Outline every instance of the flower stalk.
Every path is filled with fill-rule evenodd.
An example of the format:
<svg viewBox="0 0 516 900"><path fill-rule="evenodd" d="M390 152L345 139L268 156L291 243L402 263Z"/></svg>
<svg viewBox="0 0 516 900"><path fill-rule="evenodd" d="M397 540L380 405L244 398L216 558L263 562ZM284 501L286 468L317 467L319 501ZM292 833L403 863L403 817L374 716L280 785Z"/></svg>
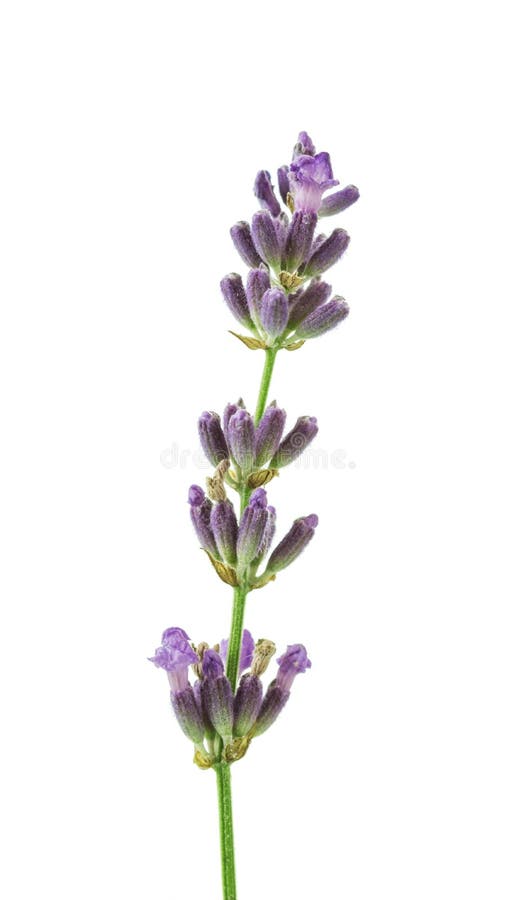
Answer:
<svg viewBox="0 0 516 900"><path fill-rule="evenodd" d="M191 521L200 544L219 578L234 590L229 636L212 646L205 641L195 645L181 627L167 628L151 662L167 672L172 710L185 737L192 743L194 763L201 769L214 769L216 776L218 799L223 900L237 900L231 784L231 767L245 756L251 744L272 726L290 698L295 679L312 666L303 644L291 644L277 660L278 671L266 687L262 680L277 647L268 639L255 640L244 627L247 600L252 591L266 586L295 562L313 538L319 521L315 513L298 516L280 540L275 543L276 509L268 503L266 487L305 450L319 432L316 417L304 413L286 432L288 414L274 401L267 406L276 357L280 350L294 351L345 321L350 310L344 298L332 295L332 288L320 277L344 255L350 240L343 228L334 229L329 236L315 233L319 219L345 210L358 199L358 191L352 184L326 197L327 191L337 185L328 152L318 153L306 132L301 132L295 145L291 165L278 168L278 185L283 208L276 197L270 174L264 170L257 174L254 188L260 207L250 224L241 220L230 231L236 250L249 269L246 282L234 272L221 280L221 292L227 306L246 334L232 332L249 350L264 350L264 363L254 416L247 409L243 400L228 403L222 415L205 410L197 421L202 449L214 470L205 487L191 485L188 496ZM238 518L228 490L239 495Z"/></svg>

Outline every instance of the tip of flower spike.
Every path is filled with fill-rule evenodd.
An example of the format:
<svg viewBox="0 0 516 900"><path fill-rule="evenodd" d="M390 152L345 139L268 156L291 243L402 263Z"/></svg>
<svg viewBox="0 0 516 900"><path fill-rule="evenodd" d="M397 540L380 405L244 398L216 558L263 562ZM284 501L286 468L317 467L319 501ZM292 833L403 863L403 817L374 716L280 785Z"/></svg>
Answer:
<svg viewBox="0 0 516 900"><path fill-rule="evenodd" d="M189 488L188 499L188 503L194 507L202 505L205 498L205 494L203 489L197 485L193 485Z"/></svg>

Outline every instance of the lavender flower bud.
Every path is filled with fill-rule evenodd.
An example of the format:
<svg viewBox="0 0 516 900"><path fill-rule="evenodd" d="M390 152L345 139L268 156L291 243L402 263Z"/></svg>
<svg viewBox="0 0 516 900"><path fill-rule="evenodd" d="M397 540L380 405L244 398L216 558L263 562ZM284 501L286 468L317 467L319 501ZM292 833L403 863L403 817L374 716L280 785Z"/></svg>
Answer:
<svg viewBox="0 0 516 900"><path fill-rule="evenodd" d="M301 416L297 421L295 425L287 435L282 440L273 458L270 463L270 468L280 468L292 462L299 456L315 437L318 431L317 418L308 416Z"/></svg>
<svg viewBox="0 0 516 900"><path fill-rule="evenodd" d="M246 286L246 291L247 301L251 316L255 325L261 326L260 314L262 298L264 294L270 287L270 277L268 269L262 267L258 269L251 269L248 275Z"/></svg>
<svg viewBox="0 0 516 900"><path fill-rule="evenodd" d="M212 507L210 522L212 530L218 550L224 562L232 566L236 565L237 558L236 553L236 544L238 528L237 520L232 503L228 499L218 503Z"/></svg>
<svg viewBox="0 0 516 900"><path fill-rule="evenodd" d="M288 322L289 328L294 328L317 308L327 301L331 293L331 286L323 281L317 280L313 280L307 288L299 293L293 300Z"/></svg>
<svg viewBox="0 0 516 900"><path fill-rule="evenodd" d="M257 736L262 734L273 724L284 707L290 695L290 690L295 677L299 674L304 672L311 667L311 662L308 658L305 647L299 644L289 646L283 656L278 659L279 667L277 678L270 684L264 699L255 725L253 729L253 735Z"/></svg>
<svg viewBox="0 0 516 900"><path fill-rule="evenodd" d="M202 743L205 734L205 730L200 710L196 701L194 692L192 687L189 684L185 689L175 693L171 691L171 703L177 720L183 732L194 744L198 744Z"/></svg>
<svg viewBox="0 0 516 900"><path fill-rule="evenodd" d="M254 191L255 195L259 201L262 208L267 209L273 217L279 216L281 209L280 205L274 194L274 189L272 185L270 173L262 169L257 175L254 185Z"/></svg>
<svg viewBox="0 0 516 900"><path fill-rule="evenodd" d="M261 680L258 676L248 673L241 678L240 683L235 696L234 707L234 727L233 732L236 737L243 737L250 731L255 722L259 712L263 695L263 688Z"/></svg>
<svg viewBox="0 0 516 900"><path fill-rule="evenodd" d="M223 432L227 443L228 441L228 429L229 421L232 415L241 409L245 409L245 405L240 397L236 404L229 403L225 408L223 415Z"/></svg>
<svg viewBox="0 0 516 900"><path fill-rule="evenodd" d="M259 267L261 263L261 259L254 245L249 224L244 221L240 221L233 226L230 230L231 237L236 248L242 259L249 267L254 268Z"/></svg>
<svg viewBox="0 0 516 900"><path fill-rule="evenodd" d="M287 297L284 291L278 288L270 288L264 293L261 303L261 310L260 317L263 328L269 338L273 340L281 335L285 329L287 325L289 314L289 309Z"/></svg>
<svg viewBox="0 0 516 900"><path fill-rule="evenodd" d="M306 266L304 273L306 275L320 275L337 262L343 255L349 244L350 238L347 232L343 229L335 229L332 233L315 251L310 258Z"/></svg>
<svg viewBox="0 0 516 900"><path fill-rule="evenodd" d="M216 467L221 461L229 457L228 447L222 429L219 415L213 412L204 411L198 421L198 428L199 436L202 448L206 456L212 465Z"/></svg>
<svg viewBox="0 0 516 900"><path fill-rule="evenodd" d="M349 307L347 303L343 298L336 297L318 308L308 316L296 329L295 338L304 339L304 340L317 337L327 332L335 327L349 315Z"/></svg>
<svg viewBox="0 0 516 900"><path fill-rule="evenodd" d="M276 509L272 506L267 506L267 519L263 534L262 540L259 546L257 554L253 561L253 565L259 563L269 551L275 533L276 523Z"/></svg>
<svg viewBox="0 0 516 900"><path fill-rule="evenodd" d="M204 678L201 685L201 693L209 719L217 732L225 741L231 738L233 725L233 696L230 683L224 673L224 666L218 653L213 650L208 650L204 652L203 663L203 670Z"/></svg>
<svg viewBox="0 0 516 900"><path fill-rule="evenodd" d="M360 197L358 188L353 185L349 185L342 190L323 198L319 212L319 216L322 217L336 214L346 209L356 202Z"/></svg>
<svg viewBox="0 0 516 900"><path fill-rule="evenodd" d="M255 737L264 733L276 720L289 699L290 693L281 689L274 680L270 683L262 703L257 719L253 728L253 736Z"/></svg>
<svg viewBox="0 0 516 900"><path fill-rule="evenodd" d="M242 639L239 661L239 676L251 665L253 659L255 648L254 640L249 630L244 629ZM226 662L229 641L226 639L222 639L220 643L220 657Z"/></svg>
<svg viewBox="0 0 516 900"><path fill-rule="evenodd" d="M203 680L202 677L195 681L193 688L197 706L200 712L206 736L209 740L213 740L216 733L214 728L209 718L203 694L202 687ZM202 674L202 661L199 665Z"/></svg>
<svg viewBox="0 0 516 900"><path fill-rule="evenodd" d="M258 554L264 535L268 520L267 497L265 490L258 488L252 494L248 505L245 509L240 523L237 542L237 552L239 567L244 568L252 562Z"/></svg>
<svg viewBox="0 0 516 900"><path fill-rule="evenodd" d="M300 155L314 156L316 152L315 146L312 140L306 131L301 131L298 136L298 139L293 150L293 157L294 161Z"/></svg>
<svg viewBox="0 0 516 900"><path fill-rule="evenodd" d="M265 411L259 424L256 430L256 465L260 467L266 464L275 454L280 444L286 421L286 411L278 408L273 402Z"/></svg>
<svg viewBox="0 0 516 900"><path fill-rule="evenodd" d="M294 213L287 234L284 259L284 267L290 272L295 272L301 264L307 260L311 249L315 229L317 222L317 213L310 211L300 211Z"/></svg>
<svg viewBox="0 0 516 900"><path fill-rule="evenodd" d="M284 203L287 204L287 196L290 190L290 187L288 175L288 166L284 165L278 169L277 173L279 190L281 196Z"/></svg>
<svg viewBox="0 0 516 900"><path fill-rule="evenodd" d="M220 285L223 296L231 312L237 321L246 327L253 330L253 325L241 277L236 273L231 273L222 279Z"/></svg>
<svg viewBox="0 0 516 900"><path fill-rule="evenodd" d="M280 542L273 551L267 565L266 572L269 574L274 574L290 565L300 554L308 544L314 535L316 527L318 523L318 517L314 514L295 520L290 530Z"/></svg>
<svg viewBox="0 0 516 900"><path fill-rule="evenodd" d="M231 454L236 464L240 466L244 473L251 471L254 465L255 457L255 432L253 420L248 411L243 409L240 409L229 418L227 430L228 440Z"/></svg>
<svg viewBox="0 0 516 900"><path fill-rule="evenodd" d="M253 242L262 259L274 269L279 268L281 257L281 252L277 234L274 222L270 214L267 210L261 210L253 216L251 229Z"/></svg>
<svg viewBox="0 0 516 900"><path fill-rule="evenodd" d="M204 491L198 485L192 485L189 490L189 499L191 520L202 548L212 555L216 559L220 559L215 540L211 526L211 513L213 504L209 499L205 497Z"/></svg>

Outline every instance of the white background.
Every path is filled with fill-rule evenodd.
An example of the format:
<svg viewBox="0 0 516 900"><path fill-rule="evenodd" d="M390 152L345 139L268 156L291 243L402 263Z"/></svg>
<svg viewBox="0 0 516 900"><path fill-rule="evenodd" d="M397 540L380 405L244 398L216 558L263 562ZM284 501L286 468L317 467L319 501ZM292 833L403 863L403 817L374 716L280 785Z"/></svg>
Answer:
<svg viewBox="0 0 516 900"><path fill-rule="evenodd" d="M289 896L357 900L515 900L514 578L514 238L513 43L508 2L277 3L31 2L6 0L1 13L2 410L2 652L3 895L8 899L219 898L215 784L212 773L198 771L169 711L166 678L146 662L165 626L182 625L194 639L215 641L228 632L231 592L213 576L190 528L185 500L188 484L207 475L195 460L197 414L243 396L254 405L261 361L226 333L234 325L219 296L219 279L241 265L227 235L230 224L253 213L253 175L288 161L298 130L307 128L320 150L330 150L337 178L360 186L361 201L337 220L352 233L351 246L330 280L351 305L349 321L326 338L279 358L272 393L294 418L303 412L318 415L320 463L287 470L270 488L283 532L297 515L318 511L321 523L309 552L272 586L250 598L247 623L257 636L307 644L314 668L299 680L281 720L233 771L240 900ZM188 456L172 466L173 447Z"/></svg>

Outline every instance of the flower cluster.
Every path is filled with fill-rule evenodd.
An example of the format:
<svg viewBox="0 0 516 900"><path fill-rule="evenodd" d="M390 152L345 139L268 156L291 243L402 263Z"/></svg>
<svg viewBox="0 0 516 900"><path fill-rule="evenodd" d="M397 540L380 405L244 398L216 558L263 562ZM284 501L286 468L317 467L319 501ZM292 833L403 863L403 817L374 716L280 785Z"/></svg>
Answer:
<svg viewBox="0 0 516 900"><path fill-rule="evenodd" d="M275 721L289 698L292 685L297 674L303 673L312 665L302 644L289 645L284 654L277 659L278 673L264 692L262 678L276 649L273 642L261 639L255 643L249 631L244 631L239 660L239 685L234 693L225 672L224 662L229 642L225 641L211 649L205 642L195 647L182 628L172 627L163 632L161 644L149 660L168 673L172 708L182 731L195 747L194 760L200 768L210 768L221 758L230 764L243 757L252 739L264 733ZM190 669L196 678L192 685L189 679Z"/></svg>
<svg viewBox="0 0 516 900"><path fill-rule="evenodd" d="M276 648L269 640L255 643L247 630L242 633L245 601L249 591L263 587L298 558L315 533L319 518L313 513L296 519L281 540L275 544L276 510L269 502L264 486L301 454L319 432L316 417L303 414L288 431L286 411L267 398L275 357L280 349L297 350L308 340L324 334L348 317L348 305L322 277L345 253L350 239L346 230L337 227L328 234L315 233L319 220L347 209L360 197L354 185L328 193L340 183L334 178L329 154L317 151L307 132L300 132L290 165L278 168L279 200L269 173L262 169L255 178L254 191L260 207L249 222L240 221L230 229L234 245L249 270L245 279L233 272L221 280L222 295L233 316L248 333L235 335L251 350L264 349L265 363L255 415L250 414L242 400L227 404L222 415L205 410L197 422L203 452L214 469L204 488L192 484L188 496L191 520L200 544L220 578L235 589L230 640L211 648L205 643L195 646L181 628L168 628L151 662L168 672L173 710L183 731L195 746L195 761L203 768L215 767L217 771L244 755L251 740L271 726L287 701L294 677L311 666L302 644L292 644L278 660L278 673L265 692L261 679ZM237 492L240 506L238 515L226 489ZM189 671L196 673L195 683L190 684Z"/></svg>
<svg viewBox="0 0 516 900"><path fill-rule="evenodd" d="M344 229L336 228L328 235L315 233L319 218L336 214L351 206L359 197L358 189L353 184L325 197L326 190L340 183L334 179L329 155L325 152L316 154L314 145L306 132L301 132L295 146L291 164L278 169L278 186L285 210L277 199L269 172L261 170L255 179L255 194L262 208L253 215L251 223L240 221L231 228L231 235L237 250L249 269L245 286L240 275L232 273L222 279L221 288L224 299L237 321L251 332L251 337L236 335L250 348L298 349L306 340L317 337L333 328L347 317L350 308L341 296L331 298L332 288L320 277L341 258L348 246L350 238Z"/></svg>

